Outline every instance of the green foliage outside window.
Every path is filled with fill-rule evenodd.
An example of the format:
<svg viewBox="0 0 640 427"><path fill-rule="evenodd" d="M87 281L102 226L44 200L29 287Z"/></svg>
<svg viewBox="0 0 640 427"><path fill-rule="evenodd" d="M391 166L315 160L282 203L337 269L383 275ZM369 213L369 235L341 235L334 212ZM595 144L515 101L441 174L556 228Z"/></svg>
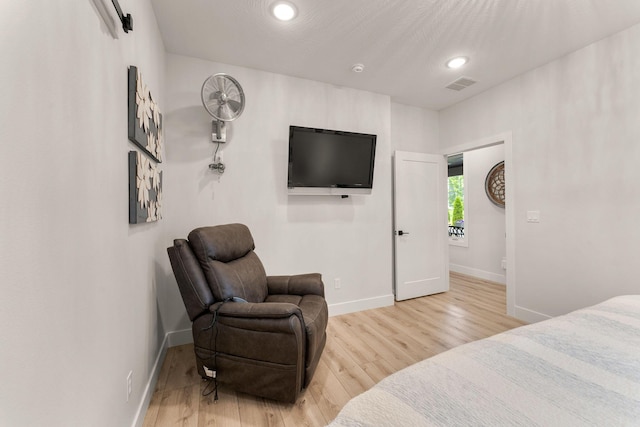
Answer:
<svg viewBox="0 0 640 427"><path fill-rule="evenodd" d="M449 225L455 225L456 220L464 220L464 179L462 174L458 176L453 176L448 178L448 213Z"/></svg>
<svg viewBox="0 0 640 427"><path fill-rule="evenodd" d="M455 225L457 221L462 220L464 220L464 208L463 203L460 197L456 197L453 204L452 220L452 224Z"/></svg>
<svg viewBox="0 0 640 427"><path fill-rule="evenodd" d="M448 178L448 200L449 208L452 209L456 197L460 197L461 200L464 200L464 178L462 174L458 176L453 176Z"/></svg>

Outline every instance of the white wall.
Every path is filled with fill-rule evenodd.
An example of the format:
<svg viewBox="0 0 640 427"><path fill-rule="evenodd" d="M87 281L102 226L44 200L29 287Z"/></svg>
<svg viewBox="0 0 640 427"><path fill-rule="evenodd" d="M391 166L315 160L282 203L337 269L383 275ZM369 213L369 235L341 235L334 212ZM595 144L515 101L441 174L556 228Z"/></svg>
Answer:
<svg viewBox="0 0 640 427"><path fill-rule="evenodd" d="M467 190L465 204L466 215L465 222L466 239L467 246L460 246L450 245L449 254L450 270L478 277L500 283L506 283L505 275L501 265L502 258L506 255L505 232L505 210L492 203L487 196L484 187L486 177L492 167L504 159L504 148L503 143L495 146L464 152L464 173Z"/></svg>
<svg viewBox="0 0 640 427"><path fill-rule="evenodd" d="M128 225L128 191L127 152L133 149L127 138L127 66L137 64L161 106L167 105L164 93L164 49L149 1L126 2L126 10L134 16L134 31L114 41L101 21L91 1L74 2L0 2L0 10L0 171L0 265L2 288L0 303L1 342L0 347L0 426L126 426L133 422L164 332L159 328L155 286L156 259L160 256L159 224L132 226ZM130 370L134 370L132 399L126 403L126 376Z"/></svg>
<svg viewBox="0 0 640 427"><path fill-rule="evenodd" d="M432 154L439 152L439 135L438 112L391 102L391 119L392 151L402 151L426 153Z"/></svg>
<svg viewBox="0 0 640 427"><path fill-rule="evenodd" d="M167 245L175 238L184 237L195 227L237 222L246 223L252 231L258 253L268 274L284 274L320 272L323 276L331 312L336 313L392 303L392 265L390 100L387 96L254 70L169 54L167 58L167 88L168 106L165 118L167 159L164 200L167 207L165 218ZM335 196L287 196L288 132L289 124L378 134L372 195L352 196L346 199ZM210 74L226 72L239 81L246 95L246 106L242 115L230 125L228 142L220 146L227 168L222 176L208 170L216 146L210 140L211 118L201 105L200 92L202 83ZM162 261L167 280L163 283L167 297L161 303L165 327L170 331L188 328L189 322L167 259ZM334 278L341 278L341 290L334 289Z"/></svg>
<svg viewBox="0 0 640 427"><path fill-rule="evenodd" d="M640 97L634 87L640 71L640 26L635 26L518 77L504 84L441 112L440 119L441 147L450 147L506 131L513 131L513 174L510 185L514 192L515 240L515 303L517 316L532 320L560 314L592 304L614 295L640 292L636 277L637 242L640 235L640 227L619 227L640 214L640 170L637 165L640 158ZM526 211L541 211L541 223L526 223Z"/></svg>

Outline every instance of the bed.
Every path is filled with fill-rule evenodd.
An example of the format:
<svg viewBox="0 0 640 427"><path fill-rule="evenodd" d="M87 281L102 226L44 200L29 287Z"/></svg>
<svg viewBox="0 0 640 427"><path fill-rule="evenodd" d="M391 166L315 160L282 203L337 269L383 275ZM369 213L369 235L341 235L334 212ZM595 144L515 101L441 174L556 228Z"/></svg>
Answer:
<svg viewBox="0 0 640 427"><path fill-rule="evenodd" d="M599 304L539 323L525 326L455 348L406 368L386 378L371 389L349 401L330 425L334 427L378 426L580 426L584 425L607 426L640 426L640 295L616 297Z"/></svg>

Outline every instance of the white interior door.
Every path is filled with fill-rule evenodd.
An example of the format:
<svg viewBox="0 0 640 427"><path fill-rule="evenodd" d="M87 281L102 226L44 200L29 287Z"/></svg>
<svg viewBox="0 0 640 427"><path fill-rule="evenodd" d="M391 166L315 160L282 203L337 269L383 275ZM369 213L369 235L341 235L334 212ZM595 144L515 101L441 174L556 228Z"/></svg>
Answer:
<svg viewBox="0 0 640 427"><path fill-rule="evenodd" d="M394 161L394 201L395 255L395 296L398 301L447 291L449 287L448 266L448 247L446 191L446 164L444 156L396 151Z"/></svg>

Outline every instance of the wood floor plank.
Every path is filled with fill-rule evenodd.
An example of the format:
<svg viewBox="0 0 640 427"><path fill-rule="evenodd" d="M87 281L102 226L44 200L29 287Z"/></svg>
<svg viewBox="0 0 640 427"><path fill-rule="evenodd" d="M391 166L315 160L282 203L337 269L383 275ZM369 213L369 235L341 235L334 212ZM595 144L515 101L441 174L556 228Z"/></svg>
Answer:
<svg viewBox="0 0 640 427"><path fill-rule="evenodd" d="M173 358L173 356L176 351L176 347L172 348L169 348L166 353L164 362L161 367L157 382L146 413L143 422L143 427L152 427L155 425L160 406L161 406L162 399Z"/></svg>
<svg viewBox="0 0 640 427"><path fill-rule="evenodd" d="M195 361L194 349L193 344L188 344L181 346L173 347L174 352L170 364L169 372L164 389L169 390L178 388L182 388L188 385L196 384L200 384L201 378L198 373Z"/></svg>
<svg viewBox="0 0 640 427"><path fill-rule="evenodd" d="M331 369L350 396L353 397L371 388L375 383L367 373L359 366L345 349L336 341L329 341L324 350L327 355L325 359L330 370Z"/></svg>
<svg viewBox="0 0 640 427"><path fill-rule="evenodd" d="M370 311L360 313L354 313L350 315L359 320L355 325L355 329L359 332L361 339L366 340L375 350L386 361L397 370L402 369L407 366L421 360L404 351L403 347L397 345L378 329L375 323L370 317Z"/></svg>
<svg viewBox="0 0 640 427"><path fill-rule="evenodd" d="M395 346L400 348L412 357L414 362L423 360L427 355L422 343L415 338L413 334L407 334L406 331L418 327L417 325L405 326L399 318L396 307L392 307L394 310L385 308L373 311L368 315L374 322L376 328L392 342Z"/></svg>
<svg viewBox="0 0 640 427"><path fill-rule="evenodd" d="M241 421L238 398L235 392L227 390L223 387L219 387L218 394L219 399L215 402L213 394L202 396L203 390L211 384L203 381L201 382L200 397L198 415L198 427L240 427L243 425Z"/></svg>
<svg viewBox="0 0 640 427"><path fill-rule="evenodd" d="M180 347L173 347L168 349L163 363L158 376L158 380L155 387L155 391L163 391L166 387L167 379L168 379L173 361L174 354L181 351Z"/></svg>
<svg viewBox="0 0 640 427"><path fill-rule="evenodd" d="M280 426L290 427L307 426L322 426L330 422L350 399L392 374L425 358L462 344L487 337L525 324L506 315L505 286L457 273L451 273L450 292L398 302L394 306L331 317L327 330L327 344L309 388L301 396L295 404L280 403L235 392L222 386L219 390L219 401L212 404L212 396L206 397L201 396L204 385L196 370L192 344L168 349L144 422L144 427L165 426L227 426L231 427Z"/></svg>
<svg viewBox="0 0 640 427"><path fill-rule="evenodd" d="M180 388L176 388L169 390L165 390L158 413L155 426L160 427L178 426L187 427L197 427L199 411L199 400L200 384L195 384Z"/></svg>
<svg viewBox="0 0 640 427"><path fill-rule="evenodd" d="M362 367L365 372L369 375L376 384L383 379L397 371L389 363L382 359L374 360L375 361L365 363Z"/></svg>
<svg viewBox="0 0 640 427"><path fill-rule="evenodd" d="M279 407L285 427L309 427L322 426L328 423L330 420L326 419L322 413L313 395L307 389L295 404L281 404Z"/></svg>
<svg viewBox="0 0 640 427"><path fill-rule="evenodd" d="M357 363L361 365L380 359L382 357L368 343L361 338L347 322L343 321L343 316L336 316L330 324L328 330L330 333L329 337L335 341L348 351L351 356Z"/></svg>
<svg viewBox="0 0 640 427"><path fill-rule="evenodd" d="M274 402L267 399L252 396L242 393L237 393L239 407L242 408L240 414L241 426L262 427L280 427L284 426L284 421L281 413Z"/></svg>
<svg viewBox="0 0 640 427"><path fill-rule="evenodd" d="M162 404L162 397L163 391L155 391L152 396L146 413L143 422L143 427L151 427L155 426L158 416L159 411Z"/></svg>
<svg viewBox="0 0 640 427"><path fill-rule="evenodd" d="M340 410L351 398L349 394L328 366L325 361L321 358L317 368L316 372L307 392L311 393L316 401L321 412L326 420L333 420Z"/></svg>

